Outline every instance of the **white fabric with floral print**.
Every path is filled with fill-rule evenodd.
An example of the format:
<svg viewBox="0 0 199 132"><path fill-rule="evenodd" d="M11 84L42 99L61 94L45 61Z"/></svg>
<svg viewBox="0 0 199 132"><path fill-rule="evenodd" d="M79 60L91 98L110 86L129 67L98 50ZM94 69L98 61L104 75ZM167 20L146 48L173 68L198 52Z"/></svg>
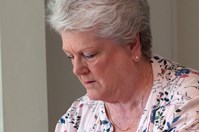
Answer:
<svg viewBox="0 0 199 132"><path fill-rule="evenodd" d="M137 132L199 132L199 72L182 66L171 61L165 59L159 56L154 56L151 60L151 62L153 69L154 80L152 89L149 98L142 116L138 127ZM105 112L104 101L98 101L90 100L87 95L85 95L74 102L67 112L60 119L56 127L55 132L114 132L113 127L107 116Z"/></svg>

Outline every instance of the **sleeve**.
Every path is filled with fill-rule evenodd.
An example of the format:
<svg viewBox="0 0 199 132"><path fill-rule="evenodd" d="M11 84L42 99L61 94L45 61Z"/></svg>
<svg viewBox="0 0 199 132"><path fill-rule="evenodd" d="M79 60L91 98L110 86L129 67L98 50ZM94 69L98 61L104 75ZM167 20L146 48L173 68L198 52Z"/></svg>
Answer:
<svg viewBox="0 0 199 132"><path fill-rule="evenodd" d="M78 128L78 124L77 123L75 115L73 118L73 115L75 114L71 113L69 112L71 111L67 111L67 113L59 119L58 123L57 123L55 128L55 132L77 132Z"/></svg>
<svg viewBox="0 0 199 132"><path fill-rule="evenodd" d="M195 132L199 130L199 76L192 76L192 77L184 82L184 85L182 85L182 90L181 88L179 92L183 93L179 99L181 104L175 111L175 115L172 119L170 123L173 125L173 128L177 128L175 129L181 132ZM182 91L184 92L181 92ZM169 127L169 124L168 125Z"/></svg>
<svg viewBox="0 0 199 132"><path fill-rule="evenodd" d="M55 128L55 132L67 132L67 124L62 123L58 122Z"/></svg>
<svg viewBox="0 0 199 132"><path fill-rule="evenodd" d="M72 110L71 112L71 107L67 112L66 114L65 114L61 117L56 125L55 130L55 132L77 132L78 128L78 124L79 125L77 121L77 117L76 114L77 112Z"/></svg>
<svg viewBox="0 0 199 132"><path fill-rule="evenodd" d="M77 132L77 131L79 128L80 123L81 119L82 108L81 110L80 106L82 105L80 105L83 99L81 97L80 99L76 100L67 111L59 120L55 128L55 132Z"/></svg>
<svg viewBox="0 0 199 132"><path fill-rule="evenodd" d="M185 104L180 108L179 109L179 110L183 110L182 111L178 117L173 118L172 122L173 122L174 126L176 121L177 124L176 125L177 130L185 132L184 131L188 132L186 131L195 131L199 130L199 96L196 97L192 98L190 101ZM177 121L178 120L180 121Z"/></svg>

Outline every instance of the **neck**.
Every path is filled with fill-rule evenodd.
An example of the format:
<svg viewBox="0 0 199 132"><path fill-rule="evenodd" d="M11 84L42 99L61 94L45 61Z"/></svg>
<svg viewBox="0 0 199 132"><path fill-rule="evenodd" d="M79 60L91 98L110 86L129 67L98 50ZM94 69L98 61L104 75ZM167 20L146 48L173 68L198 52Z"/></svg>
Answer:
<svg viewBox="0 0 199 132"><path fill-rule="evenodd" d="M139 124L140 120L142 114L147 101L149 95L151 90L153 79L152 68L150 62L145 62L145 65L141 64L142 68L140 66L138 70L139 71L140 70L141 72L137 74L137 79L132 87L132 89L126 90L126 89L121 92L121 96L116 100L108 102L105 103L106 111L106 112L114 127L120 131L132 130L137 128Z"/></svg>
<svg viewBox="0 0 199 132"><path fill-rule="evenodd" d="M150 92L153 81L153 76L151 64L149 61L141 61L134 67L136 72L132 72L125 81L121 87L122 87L122 90L115 94L115 97L112 97L110 98L115 100L107 100L108 103L113 106L120 106L121 108L126 107L129 109L132 109L137 106L140 102L140 100L141 100L145 101L146 99L142 97L147 97L147 99ZM135 81L132 81L133 80Z"/></svg>

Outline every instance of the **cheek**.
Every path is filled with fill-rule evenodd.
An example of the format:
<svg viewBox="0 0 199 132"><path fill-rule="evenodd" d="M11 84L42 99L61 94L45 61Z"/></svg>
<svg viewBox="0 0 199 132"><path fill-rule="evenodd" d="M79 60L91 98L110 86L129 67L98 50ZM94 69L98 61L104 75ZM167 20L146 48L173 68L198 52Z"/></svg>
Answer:
<svg viewBox="0 0 199 132"><path fill-rule="evenodd" d="M99 60L98 60L92 64L91 63L90 68L92 72L92 73L98 76L102 76L108 72L106 71L110 71L107 69L109 69L111 61L109 58L103 58Z"/></svg>
<svg viewBox="0 0 199 132"><path fill-rule="evenodd" d="M127 56L121 55L119 53L115 55L113 52L111 55L102 56L97 60L89 65L90 67L89 66L92 75L95 79L104 85L109 85L115 83L117 83L117 81L121 81L121 77L122 79L124 75L123 74L127 72L128 72L127 67L130 67L128 63L126 62L130 60L126 57Z"/></svg>
<svg viewBox="0 0 199 132"><path fill-rule="evenodd" d="M103 84L101 85L107 85L107 83L111 82L113 77L117 74L115 74L116 69L114 68L116 68L113 63L114 62L112 62L108 60L104 60L106 61L99 61L93 64L90 69L91 69L91 72L95 79L101 83Z"/></svg>

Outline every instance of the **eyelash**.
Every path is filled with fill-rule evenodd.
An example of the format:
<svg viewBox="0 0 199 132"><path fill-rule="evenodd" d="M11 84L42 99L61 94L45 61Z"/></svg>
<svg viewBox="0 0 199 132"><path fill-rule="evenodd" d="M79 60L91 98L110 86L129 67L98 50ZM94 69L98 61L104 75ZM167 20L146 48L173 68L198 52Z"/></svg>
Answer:
<svg viewBox="0 0 199 132"><path fill-rule="evenodd" d="M72 56L66 56L71 60L75 57Z"/></svg>
<svg viewBox="0 0 199 132"><path fill-rule="evenodd" d="M96 54L91 54L85 55L87 54L82 54L84 58L89 59L93 59L91 58L95 57ZM71 60L74 59L74 56L68 56L70 55L66 56Z"/></svg>
<svg viewBox="0 0 199 132"><path fill-rule="evenodd" d="M95 57L96 54L87 54L89 55L83 54L84 58L90 59L94 57Z"/></svg>

